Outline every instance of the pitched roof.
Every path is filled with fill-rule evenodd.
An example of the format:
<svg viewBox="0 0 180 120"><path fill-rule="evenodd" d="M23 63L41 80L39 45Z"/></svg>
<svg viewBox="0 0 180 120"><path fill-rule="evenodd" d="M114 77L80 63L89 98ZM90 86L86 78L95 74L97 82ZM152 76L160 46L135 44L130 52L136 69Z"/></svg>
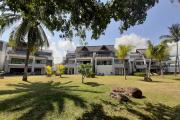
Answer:
<svg viewBox="0 0 180 120"><path fill-rule="evenodd" d="M81 49L84 49L86 47L89 52L93 52L102 51L102 49L100 49L105 47L110 51L115 51L114 45L102 45L100 46L81 46L76 48L75 52L79 52L83 50Z"/></svg>

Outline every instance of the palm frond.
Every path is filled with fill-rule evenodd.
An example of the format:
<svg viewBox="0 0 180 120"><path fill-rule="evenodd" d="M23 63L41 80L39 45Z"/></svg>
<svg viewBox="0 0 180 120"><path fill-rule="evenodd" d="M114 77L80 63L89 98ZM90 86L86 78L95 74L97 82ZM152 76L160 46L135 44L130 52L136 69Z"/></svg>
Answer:
<svg viewBox="0 0 180 120"><path fill-rule="evenodd" d="M15 40L17 45L19 45L24 42L26 42L26 39L25 38L30 28L30 21L23 19L21 23L16 29L14 35L15 33L14 37L14 41Z"/></svg>
<svg viewBox="0 0 180 120"><path fill-rule="evenodd" d="M11 26L21 19L22 18L18 15L7 13L9 14L1 15L0 20L0 35L2 35L6 29L10 28Z"/></svg>
<svg viewBox="0 0 180 120"><path fill-rule="evenodd" d="M49 42L45 32L40 24L38 27L39 31L39 35L40 34L43 41L43 46L45 46L49 47Z"/></svg>

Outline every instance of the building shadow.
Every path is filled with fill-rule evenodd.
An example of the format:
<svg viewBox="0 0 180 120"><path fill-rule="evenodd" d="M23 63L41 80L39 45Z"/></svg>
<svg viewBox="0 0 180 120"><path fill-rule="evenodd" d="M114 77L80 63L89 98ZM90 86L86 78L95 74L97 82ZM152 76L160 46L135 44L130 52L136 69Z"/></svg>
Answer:
<svg viewBox="0 0 180 120"><path fill-rule="evenodd" d="M49 112L53 112L55 109L53 103L57 104L59 113L60 115L63 111L65 107L65 99L67 100L73 101L74 105L79 107L82 108L86 108L86 101L78 95L76 94L76 90L77 92L81 92L100 93L96 91L82 90L77 88L80 86L74 86L68 85L71 81L63 83L50 81L45 83L40 82L30 83L9 84L7 85L10 86L15 87L15 90L4 90L0 91L0 95L11 95L15 96L4 100L1 100L0 105L0 112L7 112L11 113L15 112L19 112L23 111L21 116L17 119L22 120L42 120L45 115ZM26 109L30 109L26 112L24 114L24 110L26 111Z"/></svg>
<svg viewBox="0 0 180 120"><path fill-rule="evenodd" d="M100 84L96 82L87 82L83 84L93 87L97 87L105 84Z"/></svg>
<svg viewBox="0 0 180 120"><path fill-rule="evenodd" d="M88 111L84 112L84 114L80 117L76 119L79 120L129 120L127 118L120 116L108 116L106 112L104 110L102 105L100 104L91 104L91 111Z"/></svg>

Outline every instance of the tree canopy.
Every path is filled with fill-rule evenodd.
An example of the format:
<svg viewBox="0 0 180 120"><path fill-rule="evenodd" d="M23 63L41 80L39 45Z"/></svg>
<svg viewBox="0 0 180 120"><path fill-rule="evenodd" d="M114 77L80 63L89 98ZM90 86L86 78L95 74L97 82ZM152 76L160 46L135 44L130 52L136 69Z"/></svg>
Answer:
<svg viewBox="0 0 180 120"><path fill-rule="evenodd" d="M147 15L147 11L155 5L159 0L108 0L106 3L101 0L17 0L0 0L0 8L1 14L6 11L12 11L13 13L17 13L26 18L32 21L43 21L43 24L49 28L54 31L60 31L60 37L69 37L78 36L82 38L86 37L86 32L81 32L88 30L92 32L92 39L98 39L101 34L103 34L108 25L112 20L116 21L120 21L120 31L122 32L130 27L138 24L142 24L145 20ZM4 20L0 20L1 22Z"/></svg>

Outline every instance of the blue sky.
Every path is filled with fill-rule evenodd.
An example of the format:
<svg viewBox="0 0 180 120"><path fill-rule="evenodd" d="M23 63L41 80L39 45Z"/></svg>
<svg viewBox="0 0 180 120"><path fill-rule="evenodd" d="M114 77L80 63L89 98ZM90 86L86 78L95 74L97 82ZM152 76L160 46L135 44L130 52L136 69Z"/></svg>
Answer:
<svg viewBox="0 0 180 120"><path fill-rule="evenodd" d="M110 44L111 45L115 44L116 40L123 41L125 42L124 38L131 36L126 40L132 39L132 41L134 36L135 36L137 40L139 38L145 40L143 39L148 39L152 41L156 44L159 43L159 36L166 34L168 34L168 26L170 26L175 23L180 23L180 4L176 2L171 4L170 0L160 0L158 4L157 4L151 9L148 12L147 18L144 24L135 26L130 28L122 34L121 35L118 28L120 24L115 22L111 22L105 32L105 35L101 36L98 40L91 40L90 33L88 33L87 42L88 40L88 45L106 45ZM75 47L79 45L79 40L75 37L72 42L61 40L58 36L60 35L57 33L53 36L49 33L48 32L48 37L50 40L51 45L50 48L54 53L55 62L59 62L62 61L62 57L66 55L66 51L75 49ZM0 39L7 41L9 32L8 30ZM138 43L141 45L141 42Z"/></svg>

